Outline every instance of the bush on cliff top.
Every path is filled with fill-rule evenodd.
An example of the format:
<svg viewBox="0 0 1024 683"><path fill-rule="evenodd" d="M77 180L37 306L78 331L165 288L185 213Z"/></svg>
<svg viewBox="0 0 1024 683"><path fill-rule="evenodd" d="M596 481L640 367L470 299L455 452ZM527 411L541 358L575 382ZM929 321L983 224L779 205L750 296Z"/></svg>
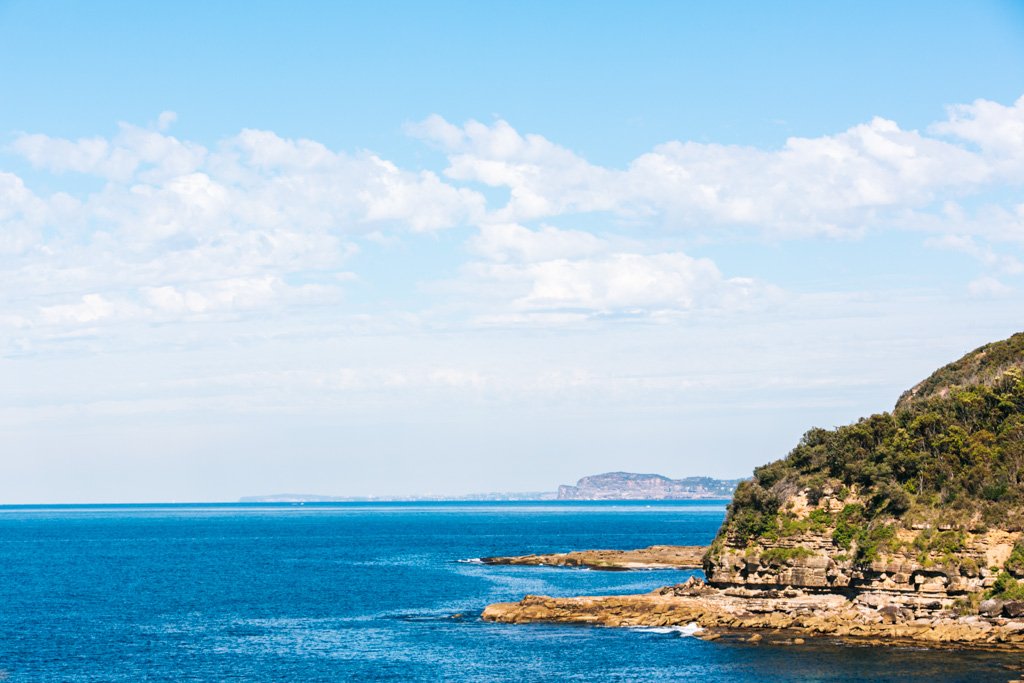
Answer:
<svg viewBox="0 0 1024 683"><path fill-rule="evenodd" d="M1024 332L1007 340L988 345L943 368L902 396L894 412L877 414L835 429L810 429L786 458L755 469L754 477L738 486L722 531L742 545L783 532L787 527L779 512L795 491L806 490L810 504L816 504L825 491L855 493L863 505L846 506L836 519L833 540L844 549L856 543L858 559L868 561L895 538L890 523L913 516L920 520L965 520L980 514L984 524L1017 530L1024 527ZM936 537L934 547L923 551L952 553L962 549L955 536ZM1024 573L1024 548L1018 564Z"/></svg>

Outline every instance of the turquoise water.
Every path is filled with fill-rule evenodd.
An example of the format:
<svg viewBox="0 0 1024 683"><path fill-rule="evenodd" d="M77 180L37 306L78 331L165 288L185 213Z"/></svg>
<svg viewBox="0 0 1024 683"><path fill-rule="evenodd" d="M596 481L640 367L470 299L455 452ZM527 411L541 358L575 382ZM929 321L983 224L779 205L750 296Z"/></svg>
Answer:
<svg viewBox="0 0 1024 683"><path fill-rule="evenodd" d="M512 626L483 623L478 614L484 605L533 593L560 595L639 592L687 579L691 571L603 572L570 569L485 566L464 561L481 556L589 548L630 548L659 543L704 544L711 539L724 514L724 503L570 503L347 504L0 508L0 678L13 681L475 681L609 680L616 681L875 681L894 680L1005 681L1016 676L1005 667L1020 665L1020 656L910 649L850 647L824 641L796 647L707 642L673 633L551 625Z"/></svg>

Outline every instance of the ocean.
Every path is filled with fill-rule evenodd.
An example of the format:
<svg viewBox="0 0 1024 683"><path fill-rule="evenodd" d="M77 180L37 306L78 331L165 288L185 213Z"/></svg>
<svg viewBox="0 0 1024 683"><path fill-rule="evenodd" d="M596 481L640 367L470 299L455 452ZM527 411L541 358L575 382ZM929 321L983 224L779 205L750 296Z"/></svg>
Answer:
<svg viewBox="0 0 1024 683"><path fill-rule="evenodd" d="M633 548L656 544L708 544L724 516L725 501L645 503L434 503L0 507L0 681L548 681L1005 681L1017 677L1022 656L908 648L856 647L823 640L790 647L702 641L679 631L611 629L556 625L511 626L481 622L479 612L489 602L515 600L526 594L569 595L642 592L687 579L692 571L605 572L558 568L484 566L471 560L482 556L596 548Z"/></svg>

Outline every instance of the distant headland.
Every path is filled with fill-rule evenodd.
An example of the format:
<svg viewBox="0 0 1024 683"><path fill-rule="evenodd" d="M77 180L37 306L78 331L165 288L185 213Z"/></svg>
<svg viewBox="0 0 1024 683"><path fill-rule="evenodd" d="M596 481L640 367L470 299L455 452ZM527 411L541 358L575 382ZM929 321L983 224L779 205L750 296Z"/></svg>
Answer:
<svg viewBox="0 0 1024 683"><path fill-rule="evenodd" d="M673 479L657 474L641 474L622 472L612 472L584 477L573 486L563 485L558 488L557 500L620 500L627 499L650 500L672 500L731 498L741 479L723 480L706 477L691 477L680 479Z"/></svg>
<svg viewBox="0 0 1024 683"><path fill-rule="evenodd" d="M470 494L458 496L426 495L404 496L379 496L347 497L289 493L244 497L239 500L243 503L312 503L335 502L410 502L449 501L539 501L562 500L682 500L731 498L741 479L721 480L708 477L691 477L676 479L657 474L643 474L624 472L611 472L582 477L573 485L560 485L556 491L538 492L503 492Z"/></svg>

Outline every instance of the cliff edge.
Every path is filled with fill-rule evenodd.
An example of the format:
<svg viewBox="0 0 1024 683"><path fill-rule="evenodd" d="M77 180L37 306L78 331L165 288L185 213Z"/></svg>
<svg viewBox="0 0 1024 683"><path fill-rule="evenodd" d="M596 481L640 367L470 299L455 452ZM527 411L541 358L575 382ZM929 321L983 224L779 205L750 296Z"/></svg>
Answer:
<svg viewBox="0 0 1024 683"><path fill-rule="evenodd" d="M1023 333L982 347L944 367L902 395L892 412L877 414L833 430L811 429L786 458L755 469L754 477L738 486L725 521L703 562L708 583L714 586L790 587L833 591L922 610L976 611L982 597L1024 599L1024 541L1024 337Z"/></svg>

